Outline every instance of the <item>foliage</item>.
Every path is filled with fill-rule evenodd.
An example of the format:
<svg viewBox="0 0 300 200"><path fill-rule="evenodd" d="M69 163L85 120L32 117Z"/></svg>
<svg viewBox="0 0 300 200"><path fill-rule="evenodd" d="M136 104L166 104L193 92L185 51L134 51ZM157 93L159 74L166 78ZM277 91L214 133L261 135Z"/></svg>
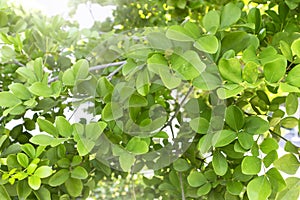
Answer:
<svg viewBox="0 0 300 200"><path fill-rule="evenodd" d="M1 57L0 128L0 195L1 199L64 199L87 198L99 181L119 176L124 177L129 173L134 174L149 168L154 171L153 177L144 177L143 199L248 199L253 200L276 199L299 199L299 178L296 174L299 167L299 147L284 138L285 130L297 127L300 119L294 116L298 109L300 57L300 8L298 0L273 0L269 1L249 1L226 2L208 1L195 7L191 6L195 1L167 1L165 6L157 5L158 11L153 10L153 21L144 19L137 9L152 10L156 1L149 1L148 7L143 1L130 4L122 10L118 6L114 23L124 25L129 32L112 31L105 33L99 32L96 26L89 30L79 30L78 26L59 17L47 18L38 13L26 14L20 9L8 7L5 3L0 4ZM83 105L87 105L86 112L93 115L92 120L76 115L76 111ZM281 156L278 143L280 139L284 140L285 154ZM170 20L161 20L167 13L171 16ZM285 173L292 176L284 179L281 173ZM142 29L134 29L145 25L150 27ZM122 19L123 13L132 13ZM126 5L122 2L117 5Z"/></svg>

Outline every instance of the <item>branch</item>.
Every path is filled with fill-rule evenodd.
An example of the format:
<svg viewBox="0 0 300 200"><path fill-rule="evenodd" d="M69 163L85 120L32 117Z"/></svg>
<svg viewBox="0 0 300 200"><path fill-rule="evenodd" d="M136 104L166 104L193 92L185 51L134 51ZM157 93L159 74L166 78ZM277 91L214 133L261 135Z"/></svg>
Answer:
<svg viewBox="0 0 300 200"><path fill-rule="evenodd" d="M190 95L194 88L195 87L191 86L190 87L187 93L184 97L183 99L179 104L179 105L176 109L174 114L168 121L160 130L161 131L168 126L170 126L172 122L178 114L180 110L181 106L182 107L186 100L189 95Z"/></svg>
<svg viewBox="0 0 300 200"><path fill-rule="evenodd" d="M25 65L18 61L18 60L15 59L13 60L14 64L15 64L21 67L27 67Z"/></svg>
<svg viewBox="0 0 300 200"><path fill-rule="evenodd" d="M180 185L181 189L181 194L182 198L180 199L185 200L184 188L183 185L182 176L182 172L179 172Z"/></svg>
<svg viewBox="0 0 300 200"><path fill-rule="evenodd" d="M287 142L289 141L289 140L280 135L274 131L270 129L269 128L270 133L275 135Z"/></svg>
<svg viewBox="0 0 300 200"><path fill-rule="evenodd" d="M94 66L89 68L89 72L95 71L98 70L107 68L121 65L124 66L126 63L126 61L122 61L118 62L111 63L100 65ZM51 83L57 80L58 80L58 76L52 78L47 82L50 83ZM109 75L107 76L110 76L113 72ZM115 72L112 76L116 73L116 72ZM117 72L120 70L118 67L119 70Z"/></svg>

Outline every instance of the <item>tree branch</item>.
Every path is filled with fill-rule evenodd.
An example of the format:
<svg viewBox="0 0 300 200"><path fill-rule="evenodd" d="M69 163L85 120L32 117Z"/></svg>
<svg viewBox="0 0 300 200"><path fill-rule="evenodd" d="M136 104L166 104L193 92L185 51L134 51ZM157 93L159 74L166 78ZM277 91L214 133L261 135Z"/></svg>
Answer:
<svg viewBox="0 0 300 200"><path fill-rule="evenodd" d="M270 129L269 130L270 133L275 135L287 142L290 141L277 133Z"/></svg>
<svg viewBox="0 0 300 200"><path fill-rule="evenodd" d="M184 188L183 185L182 176L182 172L179 172L179 178L180 182L181 192L182 200L185 200Z"/></svg>

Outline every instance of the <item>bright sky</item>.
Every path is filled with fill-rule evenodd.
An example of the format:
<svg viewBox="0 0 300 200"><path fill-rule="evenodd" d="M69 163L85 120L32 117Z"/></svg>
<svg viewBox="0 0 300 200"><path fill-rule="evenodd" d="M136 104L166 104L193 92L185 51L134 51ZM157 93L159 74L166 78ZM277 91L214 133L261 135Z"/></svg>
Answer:
<svg viewBox="0 0 300 200"><path fill-rule="evenodd" d="M44 14L49 16L60 15L66 18L68 15L68 0L8 0L11 2L18 3L16 4L21 4L25 9L29 10L36 9L41 10ZM79 6L78 5L77 11L73 19L79 22L81 28L90 28L93 24L93 17L97 20L104 21L107 17L111 17L112 15L113 6L105 6L103 7L97 4L92 4L89 9L88 5L83 4Z"/></svg>

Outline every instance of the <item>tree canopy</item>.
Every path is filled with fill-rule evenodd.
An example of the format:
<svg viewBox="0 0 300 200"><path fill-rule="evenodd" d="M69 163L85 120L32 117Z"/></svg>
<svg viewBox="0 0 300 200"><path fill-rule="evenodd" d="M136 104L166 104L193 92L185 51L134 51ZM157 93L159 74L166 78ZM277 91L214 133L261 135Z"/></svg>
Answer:
<svg viewBox="0 0 300 200"><path fill-rule="evenodd" d="M286 135L290 131L296 131L299 138L299 125L298 99L300 92L300 0L265 0L205 1L193 0L133 1L129 0L99 1L76 0L69 3L74 10L81 3L98 3L102 5L115 4L114 18L101 22L96 21L92 29L79 29L78 23L68 21L59 16L47 17L39 12L29 12L19 7L12 7L2 0L0 5L0 199L37 199L41 200L86 199L104 180L115 180L119 175L126 180L127 175L140 174L151 171L151 177L143 176L141 185L131 198L156 199L264 200L268 199L283 200L298 200L300 188L299 167L299 146Z"/></svg>

